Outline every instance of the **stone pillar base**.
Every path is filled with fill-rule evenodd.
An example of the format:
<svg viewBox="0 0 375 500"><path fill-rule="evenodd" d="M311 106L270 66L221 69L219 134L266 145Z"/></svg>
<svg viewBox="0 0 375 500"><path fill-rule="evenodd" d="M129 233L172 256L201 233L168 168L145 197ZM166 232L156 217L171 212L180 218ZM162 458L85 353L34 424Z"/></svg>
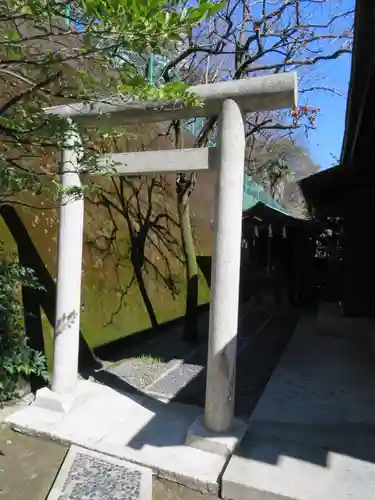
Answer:
<svg viewBox="0 0 375 500"><path fill-rule="evenodd" d="M73 408L85 402L93 396L95 395L94 389L96 384L83 380L78 380L75 392L61 394L51 391L49 388L45 387L37 391L33 405L34 406L52 411L68 413Z"/></svg>
<svg viewBox="0 0 375 500"><path fill-rule="evenodd" d="M233 425L230 431L223 433L217 433L207 430L204 424L204 416L200 415L194 422L188 430L186 438L185 444L191 447L227 457L232 454L237 446L242 440L248 428L247 424L243 421L238 419L233 419Z"/></svg>

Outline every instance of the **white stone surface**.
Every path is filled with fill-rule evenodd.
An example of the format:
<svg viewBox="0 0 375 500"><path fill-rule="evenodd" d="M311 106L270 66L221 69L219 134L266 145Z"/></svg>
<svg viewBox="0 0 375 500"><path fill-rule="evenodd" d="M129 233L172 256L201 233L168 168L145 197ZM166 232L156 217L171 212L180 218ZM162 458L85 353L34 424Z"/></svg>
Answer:
<svg viewBox="0 0 375 500"><path fill-rule="evenodd" d="M217 168L217 148L193 148L189 149L180 149L130 152L126 153L116 153L105 155L97 160L102 169L94 172L95 174L112 173L115 175L131 175L135 174L140 175L157 172L159 173L176 172L176 167L180 171L190 171L213 170Z"/></svg>
<svg viewBox="0 0 375 500"><path fill-rule="evenodd" d="M0 429L1 427L2 422L3 422L12 414L27 406L32 403L34 399L34 395L32 394L27 394L24 396L19 400L13 404L4 404L4 406L0 406Z"/></svg>
<svg viewBox="0 0 375 500"><path fill-rule="evenodd" d="M234 99L241 107L244 112L249 112L290 108L297 106L297 93L298 85L296 72L268 75L215 83L192 86L189 90L204 101L198 106L186 106L180 102L139 102L125 96L114 96L114 100L110 98L105 102L96 101L90 102L74 103L43 109L47 113L54 114L65 117L70 117L84 125L97 127L102 123L108 123L113 126L137 122L160 122L175 119L215 115L219 114L223 101L227 99Z"/></svg>
<svg viewBox="0 0 375 500"><path fill-rule="evenodd" d="M91 397L95 396L95 391L91 390L93 389L92 384L84 380L78 380L75 392L63 393L63 394L51 391L49 388L45 387L40 389L36 392L34 405L51 411L68 412L74 407L86 401Z"/></svg>
<svg viewBox="0 0 375 500"><path fill-rule="evenodd" d="M208 430L221 433L231 430L233 420L234 406L239 293L241 250L243 185L245 146L245 136L243 116L239 107L234 101L227 99L223 104L219 125L218 154L219 169L217 178L214 227L214 238L211 283L211 296L209 326L209 342L207 364L207 376L205 410L205 425Z"/></svg>
<svg viewBox="0 0 375 500"><path fill-rule="evenodd" d="M57 477L46 500L61 500L61 498L66 498L66 500L77 498L77 496L71 495L66 490L66 484L72 481L70 477L72 465L74 468L74 462L80 454L90 458L97 459L107 464L121 467L131 471L137 471L140 475L140 487L139 494L128 496L133 500L133 498L138 500L152 500L152 473L151 469L138 466L122 460L118 459L77 446L71 446ZM98 480L98 492L95 498L99 498L101 485ZM82 473L82 479L85 479L84 471L78 471ZM121 498L129 498L124 494ZM114 475L114 480L117 478Z"/></svg>
<svg viewBox="0 0 375 500"><path fill-rule="evenodd" d="M211 432L205 428L203 415L200 415L188 430L186 440L186 444L192 447L227 457L231 454L242 440L247 429L247 425L245 422L234 418L231 430L224 433L217 433Z"/></svg>
<svg viewBox="0 0 375 500"><path fill-rule="evenodd" d="M263 500L289 499L304 500L340 500L348 498L358 500L375 500L375 393L372 386L375 376L375 365L373 353L362 339L324 336L316 332L315 319L306 315L299 323L290 342L249 421L249 434L230 460L223 476L222 487L224 498L234 500L250 499Z"/></svg>
<svg viewBox="0 0 375 500"><path fill-rule="evenodd" d="M222 496L225 500L366 500L375 500L375 464L302 443L273 439L261 438L248 441L242 448L240 456L235 456L231 459L223 477Z"/></svg>
<svg viewBox="0 0 375 500"><path fill-rule="evenodd" d="M59 393L75 392L78 377L78 366L81 296L82 257L83 240L84 202L83 196L71 195L63 191L60 200L57 270L56 290L57 289L54 341L54 352L52 386L53 391ZM66 132L62 154L61 177L62 190L70 188L82 188L79 174L79 163L81 154L80 147L80 136L71 128Z"/></svg>
<svg viewBox="0 0 375 500"><path fill-rule="evenodd" d="M48 410L33 405L11 415L7 420L15 428L25 433L48 436L65 443L70 443L148 467L162 476L193 488L216 493L218 489L218 478L226 462L226 457L189 447L184 444L188 429L201 412L200 408L174 403L166 404L146 396L125 395L103 385L86 382L92 386L93 397L66 413Z"/></svg>
<svg viewBox="0 0 375 500"><path fill-rule="evenodd" d="M249 424L255 435L260 434L291 439L298 438L313 445L341 447L345 444L345 438L350 440L350 449L354 446L353 440L358 439L360 447L363 439L368 439L370 427L375 430L375 392L372 387L375 376L375 362L373 353L359 332L358 339L336 336L332 337L320 335L316 330L316 325L310 317L305 317L299 322L292 338L251 417Z"/></svg>

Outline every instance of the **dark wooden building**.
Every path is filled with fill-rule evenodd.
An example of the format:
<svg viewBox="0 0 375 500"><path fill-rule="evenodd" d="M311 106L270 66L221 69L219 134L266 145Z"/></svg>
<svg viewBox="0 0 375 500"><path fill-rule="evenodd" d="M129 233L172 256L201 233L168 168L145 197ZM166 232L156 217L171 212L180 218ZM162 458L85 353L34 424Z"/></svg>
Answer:
<svg viewBox="0 0 375 500"><path fill-rule="evenodd" d="M311 295L313 284L311 273L311 263L315 252L314 225L310 220L295 218L259 201L258 203L243 212L243 243L241 276L242 280L241 287L243 298L254 301L255 303L296 304L307 301Z"/></svg>
<svg viewBox="0 0 375 500"><path fill-rule="evenodd" d="M342 289L337 299L341 301L344 313L351 316L375 316L375 263L373 245L372 215L375 211L375 172L373 155L375 148L375 53L373 49L372 36L375 19L375 2L367 0L357 0L356 5L355 25L351 75L346 116L346 125L340 164L336 167L316 174L301 181L300 186L311 211L321 220L335 218L341 221L341 237L343 264Z"/></svg>

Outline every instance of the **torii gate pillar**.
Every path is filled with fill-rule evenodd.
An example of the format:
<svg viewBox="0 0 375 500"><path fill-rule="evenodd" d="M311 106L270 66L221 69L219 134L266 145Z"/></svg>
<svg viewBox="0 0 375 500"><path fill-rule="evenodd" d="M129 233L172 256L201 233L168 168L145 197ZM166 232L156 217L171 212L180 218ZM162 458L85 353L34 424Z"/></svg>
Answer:
<svg viewBox="0 0 375 500"><path fill-rule="evenodd" d="M175 103L159 105L152 103L126 103L122 100L120 104L84 103L48 108L46 112L57 114L74 121L81 126L96 126L103 121L113 125L140 122L161 121L199 116L219 115L219 138L217 150L200 149L108 155L121 166L115 167L119 175L172 171L192 171L210 168L218 170L216 196L214 251L212 269L212 281L207 369L206 398L204 415L193 424L187 435L187 444L213 452L225 455L229 454L245 431L245 424L234 419L236 357L241 244L243 185L245 150L245 136L243 112L288 108L296 105L297 81L294 73L280 74L192 87L191 91L203 99L203 106L187 108ZM60 221L58 263L57 300L52 391L38 395L56 403L63 412L70 408L81 389L77 386L78 372L80 290L82 263L83 197L67 203L64 194L60 206ZM71 130L66 137L61 178L63 187L79 187L79 141Z"/></svg>

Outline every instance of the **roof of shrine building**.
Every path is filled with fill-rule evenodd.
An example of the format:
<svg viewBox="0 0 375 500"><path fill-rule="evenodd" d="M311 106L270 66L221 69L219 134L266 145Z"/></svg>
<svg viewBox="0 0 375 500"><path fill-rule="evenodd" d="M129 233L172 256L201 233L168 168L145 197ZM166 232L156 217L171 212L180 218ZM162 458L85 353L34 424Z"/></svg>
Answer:
<svg viewBox="0 0 375 500"><path fill-rule="evenodd" d="M351 73L346 112L345 128L342 151L339 165L318 173L304 179L299 183L305 198L310 205L316 209L344 206L349 200L366 198L366 193L373 189L375 178L375 170L373 166L373 157L375 130L375 55L372 44L367 41L372 39L372 33L375 20L375 3L367 0L356 0L356 7Z"/></svg>
<svg viewBox="0 0 375 500"><path fill-rule="evenodd" d="M280 210L261 201L259 201L243 211L242 218L243 216L243 221L246 221L253 225L261 226L264 225L268 226L269 224L277 226L285 226L299 228L313 226L315 225L315 221L304 217L297 216L285 210Z"/></svg>

